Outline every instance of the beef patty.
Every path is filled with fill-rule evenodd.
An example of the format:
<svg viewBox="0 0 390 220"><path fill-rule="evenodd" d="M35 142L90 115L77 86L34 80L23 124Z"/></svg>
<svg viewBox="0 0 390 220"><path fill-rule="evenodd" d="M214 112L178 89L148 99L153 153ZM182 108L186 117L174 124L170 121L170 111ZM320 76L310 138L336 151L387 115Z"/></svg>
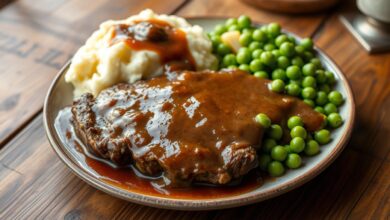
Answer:
<svg viewBox="0 0 390 220"><path fill-rule="evenodd" d="M172 73L145 81L139 81L133 84L119 84L103 91L95 98L90 94L85 94L75 101L72 107L73 121L78 135L94 154L100 157L109 159L118 164L134 163L141 172L148 175L163 175L166 185L179 186L196 181L218 184L224 184L247 173L257 165L257 159L256 150L259 149L264 130L254 119L258 113L266 113L274 123L283 123L290 115L297 115L301 116L308 130L317 130L323 122L323 117L301 101L295 98L271 92L268 88L269 80L259 79L240 71L227 71L215 72L211 71L197 72L185 71L181 73Z"/></svg>

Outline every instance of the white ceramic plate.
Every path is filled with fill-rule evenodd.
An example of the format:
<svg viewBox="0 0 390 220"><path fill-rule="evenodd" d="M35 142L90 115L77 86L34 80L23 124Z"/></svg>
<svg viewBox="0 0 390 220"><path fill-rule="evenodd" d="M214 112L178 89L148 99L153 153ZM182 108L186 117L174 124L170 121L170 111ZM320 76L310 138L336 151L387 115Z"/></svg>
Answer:
<svg viewBox="0 0 390 220"><path fill-rule="evenodd" d="M338 82L335 88L343 94L346 100L339 112L345 121L341 127L332 132L332 136L333 140L328 144L321 147L321 153L313 157L304 157L304 166L295 170L290 170L284 175L272 181L267 181L261 186L251 191L239 195L220 198L196 200L186 199L162 198L162 197L146 195L122 189L113 185L107 183L97 178L93 170L78 161L77 155L63 142L54 128L54 122L59 110L72 103L72 86L64 82L64 75L69 65L69 63L61 70L49 89L44 106L44 122L48 138L54 150L67 166L77 175L86 182L100 190L117 197L136 203L155 207L172 209L187 210L203 210L218 209L239 206L261 201L274 197L300 186L315 177L334 161L343 149L349 138L353 127L355 107L351 90L344 76L334 63L321 51L317 47L317 55L321 60L325 68L335 73ZM206 31L210 31L216 24L223 23L225 19L219 18L189 18L189 22L202 26ZM298 39L300 38L295 35L286 31L289 34L293 35Z"/></svg>

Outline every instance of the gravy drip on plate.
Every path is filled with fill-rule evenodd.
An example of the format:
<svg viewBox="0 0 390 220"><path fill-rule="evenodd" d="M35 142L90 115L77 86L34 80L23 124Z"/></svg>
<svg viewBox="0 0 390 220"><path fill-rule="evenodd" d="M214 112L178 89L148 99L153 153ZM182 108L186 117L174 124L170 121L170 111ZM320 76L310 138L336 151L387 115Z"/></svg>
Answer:
<svg viewBox="0 0 390 220"><path fill-rule="evenodd" d="M163 188L168 185L181 186L197 182L208 182L224 184L245 175L257 165L256 150L260 149L261 140L265 130L255 122L255 116L259 113L265 113L270 117L273 123L285 124L287 119L294 114L302 118L307 130L312 131L319 129L324 121L323 116L297 98L272 92L268 88L270 81L257 78L239 70L215 72L210 71L196 72L185 71L181 73L172 72L162 76L132 84L120 84L105 90L94 100L91 96L92 109L90 113L94 119L94 128L100 136L102 143L106 143L104 153L118 146L125 146L130 154L124 156L131 157L132 163L143 175L158 177L159 181L151 181L156 188ZM102 166L93 162L87 163L103 176L116 176L103 170ZM95 150L94 153L103 158L110 158ZM61 128L58 132L62 133L66 131ZM61 113L57 119L61 121Z"/></svg>
<svg viewBox="0 0 390 220"><path fill-rule="evenodd" d="M264 180L263 174L258 170L253 170L242 178L236 180L228 185L218 186L197 183L190 187L180 188L167 188L163 187L159 184L160 176L155 177L145 176L131 164L121 167L107 160L98 157L90 153L87 146L77 137L72 121L72 115L70 107L65 107L59 114L55 122L55 127L61 140L65 145L66 149L77 162L78 166L80 166L93 178L97 178L106 183L124 190L145 195L155 196L168 198L187 199L206 199L219 198L240 195L244 193L249 192L259 187L263 184Z"/></svg>

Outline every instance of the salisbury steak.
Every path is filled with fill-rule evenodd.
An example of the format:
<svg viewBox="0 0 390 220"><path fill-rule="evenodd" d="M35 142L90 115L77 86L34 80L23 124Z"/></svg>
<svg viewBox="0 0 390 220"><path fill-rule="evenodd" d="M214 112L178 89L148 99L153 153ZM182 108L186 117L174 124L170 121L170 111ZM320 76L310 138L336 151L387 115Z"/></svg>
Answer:
<svg viewBox="0 0 390 220"><path fill-rule="evenodd" d="M263 133L263 129L255 122L254 117L260 112L267 114L275 122L282 122L290 115L301 115L308 129L313 130L319 127L323 120L322 116L314 111L308 106L294 98L285 96L270 92L267 86L269 81L256 78L244 72L239 71L225 72L191 72L187 71L180 74L171 74L131 84L119 84L103 91L95 98L90 94L85 94L75 101L72 108L73 120L78 135L93 153L103 158L107 158L119 164L125 164L132 162L143 173L149 175L158 175L162 173L166 184L176 186L190 183L194 181L208 182L216 184L224 184L247 173L257 165L256 149L259 149Z"/></svg>

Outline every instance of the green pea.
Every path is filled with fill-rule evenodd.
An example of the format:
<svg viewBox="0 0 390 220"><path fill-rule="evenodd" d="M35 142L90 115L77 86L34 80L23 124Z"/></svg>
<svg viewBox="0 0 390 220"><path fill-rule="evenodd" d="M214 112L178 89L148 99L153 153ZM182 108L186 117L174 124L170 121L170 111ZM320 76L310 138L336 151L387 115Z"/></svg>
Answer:
<svg viewBox="0 0 390 220"><path fill-rule="evenodd" d="M285 148L285 147L279 145L272 148L271 153L271 158L278 161L283 161L285 160L287 156L287 152Z"/></svg>
<svg viewBox="0 0 390 220"><path fill-rule="evenodd" d="M331 91L328 95L328 97L329 101L337 106L340 106L342 103L343 105L344 99L341 93L337 91Z"/></svg>
<svg viewBox="0 0 390 220"><path fill-rule="evenodd" d="M315 65L311 63L306 63L308 64L305 64L302 68L303 75L308 76L313 76L315 75L316 67Z"/></svg>
<svg viewBox="0 0 390 220"><path fill-rule="evenodd" d="M293 116L289 118L287 122L287 125L290 130L297 126L303 126L303 119L302 121L301 117L297 116Z"/></svg>
<svg viewBox="0 0 390 220"><path fill-rule="evenodd" d="M274 65L276 61L275 57L271 52L267 51L266 51L261 54L260 59L263 63L269 66L270 66Z"/></svg>
<svg viewBox="0 0 390 220"><path fill-rule="evenodd" d="M219 24L220 25L216 25L215 30L214 28L215 34L220 35L227 31L227 30L226 26Z"/></svg>
<svg viewBox="0 0 390 220"><path fill-rule="evenodd" d="M283 55L289 57L293 56L295 51L294 45L292 43L288 42L283 42L285 43L282 43L279 49L282 56Z"/></svg>
<svg viewBox="0 0 390 220"><path fill-rule="evenodd" d="M316 80L318 83L319 84L325 84L327 80L325 73L323 70L316 70L315 74Z"/></svg>
<svg viewBox="0 0 390 220"><path fill-rule="evenodd" d="M245 71L250 72L250 68L248 64L241 64L241 66L240 64L238 68L241 70Z"/></svg>
<svg viewBox="0 0 390 220"><path fill-rule="evenodd" d="M276 140L280 140L282 138L283 132L281 126L276 124L272 124L269 128L267 132L267 133L269 137L274 139Z"/></svg>
<svg viewBox="0 0 390 220"><path fill-rule="evenodd" d="M271 51L273 55L274 55L276 59L281 56L280 51L276 49L275 49Z"/></svg>
<svg viewBox="0 0 390 220"><path fill-rule="evenodd" d="M230 65L226 68L233 70L235 70L239 68L235 65Z"/></svg>
<svg viewBox="0 0 390 220"><path fill-rule="evenodd" d="M317 105L322 106L323 106L328 103L328 97L326 93L322 91L318 91L320 92L317 92L316 101L315 101Z"/></svg>
<svg viewBox="0 0 390 220"><path fill-rule="evenodd" d="M275 80L275 79L286 80L287 78L286 79L286 74L284 70L279 68L277 69L275 69L272 73L272 79Z"/></svg>
<svg viewBox="0 0 390 220"><path fill-rule="evenodd" d="M236 24L235 24L233 25L232 25L228 27L228 31L240 31L240 27Z"/></svg>
<svg viewBox="0 0 390 220"><path fill-rule="evenodd" d="M337 113L332 113L328 115L327 118L328 125L329 125L333 128L335 128L340 127L343 122L343 120L341 116Z"/></svg>
<svg viewBox="0 0 390 220"><path fill-rule="evenodd" d="M320 144L326 144L330 142L330 133L329 131L325 129L321 129L321 130L315 132L314 139Z"/></svg>
<svg viewBox="0 0 390 220"><path fill-rule="evenodd" d="M257 41L261 42L265 42L267 39L267 34L263 31L261 29L258 29L254 30L254 31L252 35L252 38Z"/></svg>
<svg viewBox="0 0 390 220"><path fill-rule="evenodd" d="M297 65L295 66L301 67L305 64L304 63L301 57L297 56L293 58L291 62L292 65Z"/></svg>
<svg viewBox="0 0 390 220"><path fill-rule="evenodd" d="M285 171L285 169L282 163L278 161L273 161L268 164L268 168L267 169L269 174L273 177L277 177L283 175Z"/></svg>
<svg viewBox="0 0 390 220"><path fill-rule="evenodd" d="M300 167L302 163L302 159L301 158L298 154L294 153L292 153L288 155L285 163L288 168L295 169Z"/></svg>
<svg viewBox="0 0 390 220"><path fill-rule="evenodd" d="M229 53L231 53L231 51L230 47L225 44L222 43L218 45L217 51L218 55L223 56Z"/></svg>
<svg viewBox="0 0 390 220"><path fill-rule="evenodd" d="M289 59L285 56L279 56L277 59L277 63L279 68L286 69L290 64L290 63Z"/></svg>
<svg viewBox="0 0 390 220"><path fill-rule="evenodd" d="M224 56L222 61L223 65L224 66L226 67L229 66L238 64L236 62L236 56L233 54L228 54Z"/></svg>
<svg viewBox="0 0 390 220"><path fill-rule="evenodd" d="M283 35L279 35L275 40L275 45L279 47L280 47L282 43L287 42L289 41L288 37L286 35L282 34Z"/></svg>
<svg viewBox="0 0 390 220"><path fill-rule="evenodd" d="M267 129L268 128L271 126L271 121L269 117L266 114L260 113L257 115L256 115L255 119L257 123L259 123L262 127Z"/></svg>
<svg viewBox="0 0 390 220"><path fill-rule="evenodd" d="M300 55L302 55L304 53L305 49L303 46L299 45L297 46L295 46L295 52Z"/></svg>
<svg viewBox="0 0 390 220"><path fill-rule="evenodd" d="M235 18L230 18L226 20L225 25L227 26L236 25L237 23L237 19Z"/></svg>
<svg viewBox="0 0 390 220"><path fill-rule="evenodd" d="M264 71L256 71L253 75L256 77L260 78L267 79L269 78L268 73Z"/></svg>
<svg viewBox="0 0 390 220"><path fill-rule="evenodd" d="M285 84L284 84L283 80L279 79L275 79L277 80L273 80L271 84L271 89L272 91L280 93L284 91Z"/></svg>
<svg viewBox="0 0 390 220"><path fill-rule="evenodd" d="M251 34L247 33L244 33L240 35L239 39L239 43L243 46L247 46L251 43L252 39Z"/></svg>
<svg viewBox="0 0 390 220"><path fill-rule="evenodd" d="M316 111L325 115L326 114L324 108L320 106L317 106L313 109Z"/></svg>
<svg viewBox="0 0 390 220"><path fill-rule="evenodd" d="M266 171L269 164L272 160L270 155L266 154L261 154L259 157L259 166L261 170Z"/></svg>
<svg viewBox="0 0 390 220"><path fill-rule="evenodd" d="M255 59L260 59L260 57L263 52L263 50L261 49L255 49L252 53L252 58Z"/></svg>
<svg viewBox="0 0 390 220"><path fill-rule="evenodd" d="M247 48L241 48L238 52L236 58L237 63L242 64L248 64L251 60L251 54L249 49Z"/></svg>
<svg viewBox="0 0 390 220"><path fill-rule="evenodd" d="M275 23L271 23L267 25L267 31L270 36L275 37L279 35L281 30L281 26L277 23L273 22Z"/></svg>
<svg viewBox="0 0 390 220"><path fill-rule="evenodd" d="M302 97L305 99L314 99L316 95L316 92L314 88L310 87L306 87L305 89L304 87L301 93Z"/></svg>
<svg viewBox="0 0 390 220"><path fill-rule="evenodd" d="M336 106L337 105L335 105L332 103L328 103L324 106L324 110L327 115L331 114L332 113L336 113L338 110Z"/></svg>
<svg viewBox="0 0 390 220"><path fill-rule="evenodd" d="M333 73L329 71L325 71L325 74L327 79L327 83L331 85L333 85L336 81L335 77Z"/></svg>
<svg viewBox="0 0 390 220"><path fill-rule="evenodd" d="M266 51L273 51L275 49L275 45L274 45L270 43L267 44L263 46L265 47L263 49Z"/></svg>
<svg viewBox="0 0 390 220"><path fill-rule="evenodd" d="M305 87L310 87L315 88L316 86L316 81L314 77L312 76L307 76L303 78L302 82L302 86Z"/></svg>
<svg viewBox="0 0 390 220"><path fill-rule="evenodd" d="M303 102L310 106L310 107L314 108L315 106L315 104L313 100L309 99L303 99Z"/></svg>
<svg viewBox="0 0 390 220"><path fill-rule="evenodd" d="M301 126L296 126L292 128L290 132L290 136L293 138L298 137L300 137L304 139L307 137L307 133L305 129Z"/></svg>
<svg viewBox="0 0 390 220"><path fill-rule="evenodd" d="M322 66L321 62L319 58L312 58L310 61L311 63L315 65L317 69L322 68Z"/></svg>
<svg viewBox="0 0 390 220"><path fill-rule="evenodd" d="M251 25L251 21L250 17L245 15L242 15L238 18L237 23L240 28L249 28Z"/></svg>
<svg viewBox="0 0 390 220"><path fill-rule="evenodd" d="M270 138L266 138L263 142L262 149L263 152L271 152L272 148L276 146L277 144L277 142L275 140Z"/></svg>
<svg viewBox="0 0 390 220"><path fill-rule="evenodd" d="M319 144L314 140L309 140L306 144L306 146L304 150L305 154L309 156L312 156L318 154L320 150Z"/></svg>
<svg viewBox="0 0 390 220"><path fill-rule="evenodd" d="M290 148L292 152L299 153L303 151L305 147L305 142L303 138L301 137L294 137L290 142Z"/></svg>
<svg viewBox="0 0 390 220"><path fill-rule="evenodd" d="M313 41L309 38L305 38L301 40L300 45L304 47L306 51L307 50L312 50L313 48Z"/></svg>
<svg viewBox="0 0 390 220"><path fill-rule="evenodd" d="M248 48L249 48L250 51L252 51L252 53L256 50L261 48L261 44L259 42L255 41L254 41L250 43Z"/></svg>
<svg viewBox="0 0 390 220"><path fill-rule="evenodd" d="M213 48L217 48L220 43L221 43L221 39L220 36L216 35L212 35L211 37L210 35L210 41L211 39Z"/></svg>
<svg viewBox="0 0 390 220"><path fill-rule="evenodd" d="M261 61L259 60L261 59L255 59L251 61L250 64L250 70L253 72L259 71L263 69L263 65Z"/></svg>
<svg viewBox="0 0 390 220"><path fill-rule="evenodd" d="M289 66L286 71L286 74L289 79L295 80L300 78L301 76L301 72L299 67L295 65L291 65L293 66Z"/></svg>
<svg viewBox="0 0 390 220"><path fill-rule="evenodd" d="M293 96L299 96L300 92L301 94L301 89L299 85L294 83L291 83L287 85L285 89L286 89L287 94Z"/></svg>
<svg viewBox="0 0 390 220"><path fill-rule="evenodd" d="M241 33L249 34L252 35L252 34L254 30L254 29L250 27L251 28L244 28Z"/></svg>

